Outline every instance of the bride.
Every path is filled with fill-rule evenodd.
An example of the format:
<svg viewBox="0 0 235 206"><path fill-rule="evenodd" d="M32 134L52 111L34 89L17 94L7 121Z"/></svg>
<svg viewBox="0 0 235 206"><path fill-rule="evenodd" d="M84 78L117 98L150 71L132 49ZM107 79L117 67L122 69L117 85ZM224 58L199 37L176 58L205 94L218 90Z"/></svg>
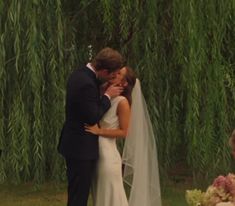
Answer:
<svg viewBox="0 0 235 206"><path fill-rule="evenodd" d="M96 172L94 176L92 191L94 206L161 206L161 198L159 178L157 156L155 140L152 127L147 108L144 98L142 94L139 80L135 77L134 72L128 67L123 67L113 80L108 83L113 84L117 84L123 86L124 90L121 96L111 99L111 107L101 120L99 125L90 126L86 126L86 131L94 134L99 135L99 158L97 164ZM120 155L116 145L116 138L125 138L126 136L122 157ZM123 180L130 188L130 192L128 200L124 189ZM122 175L122 164L125 164L123 178Z"/></svg>

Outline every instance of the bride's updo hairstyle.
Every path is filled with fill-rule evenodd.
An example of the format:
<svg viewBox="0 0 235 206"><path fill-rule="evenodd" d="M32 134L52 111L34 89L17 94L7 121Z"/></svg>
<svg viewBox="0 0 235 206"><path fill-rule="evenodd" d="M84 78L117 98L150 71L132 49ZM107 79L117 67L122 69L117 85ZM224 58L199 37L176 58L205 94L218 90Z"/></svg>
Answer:
<svg viewBox="0 0 235 206"><path fill-rule="evenodd" d="M131 105L132 101L131 94L136 82L136 76L133 70L133 69L128 66L125 66L126 72L125 77L124 77L126 80L128 84L124 89L123 93L121 94L126 97L130 105Z"/></svg>

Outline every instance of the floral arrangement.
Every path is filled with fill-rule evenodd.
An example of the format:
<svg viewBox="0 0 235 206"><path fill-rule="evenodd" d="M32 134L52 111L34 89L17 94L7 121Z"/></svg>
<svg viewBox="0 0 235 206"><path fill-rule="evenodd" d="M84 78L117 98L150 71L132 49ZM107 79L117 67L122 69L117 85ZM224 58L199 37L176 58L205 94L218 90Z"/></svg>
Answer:
<svg viewBox="0 0 235 206"><path fill-rule="evenodd" d="M193 190L187 190L186 193L186 200L189 206L235 206L235 175L230 173L226 176L219 176L214 180L213 184L208 187L205 193L200 190L195 189Z"/></svg>

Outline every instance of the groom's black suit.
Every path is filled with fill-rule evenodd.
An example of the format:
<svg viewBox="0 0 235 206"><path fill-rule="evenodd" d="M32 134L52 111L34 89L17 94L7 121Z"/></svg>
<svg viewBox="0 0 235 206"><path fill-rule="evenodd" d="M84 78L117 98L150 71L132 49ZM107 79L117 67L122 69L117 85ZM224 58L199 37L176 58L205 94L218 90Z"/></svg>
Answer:
<svg viewBox="0 0 235 206"><path fill-rule="evenodd" d="M94 172L96 161L98 157L98 136L87 132L83 129L85 124L94 125L101 119L104 114L110 107L110 101L108 97L104 95L100 98L99 85L95 73L87 67L75 70L69 77L67 86L66 105L66 119L61 134L60 142L58 148L59 152L65 157L67 166L68 188L68 206L86 206L91 182L92 174Z"/></svg>

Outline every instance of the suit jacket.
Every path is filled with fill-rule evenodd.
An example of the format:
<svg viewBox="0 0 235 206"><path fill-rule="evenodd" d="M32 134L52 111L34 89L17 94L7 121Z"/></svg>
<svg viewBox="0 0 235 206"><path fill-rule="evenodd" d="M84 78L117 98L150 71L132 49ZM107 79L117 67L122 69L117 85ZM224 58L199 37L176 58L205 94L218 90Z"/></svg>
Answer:
<svg viewBox="0 0 235 206"><path fill-rule="evenodd" d="M66 102L66 119L62 130L60 139L58 147L59 152L66 158L93 159L98 159L98 136L87 132L83 129L85 124L93 125L99 122L99 121L107 110L110 108L110 101L108 97L104 95L105 96L100 97L99 86L95 73L88 68L84 67L76 70L70 75L67 85Z"/></svg>

